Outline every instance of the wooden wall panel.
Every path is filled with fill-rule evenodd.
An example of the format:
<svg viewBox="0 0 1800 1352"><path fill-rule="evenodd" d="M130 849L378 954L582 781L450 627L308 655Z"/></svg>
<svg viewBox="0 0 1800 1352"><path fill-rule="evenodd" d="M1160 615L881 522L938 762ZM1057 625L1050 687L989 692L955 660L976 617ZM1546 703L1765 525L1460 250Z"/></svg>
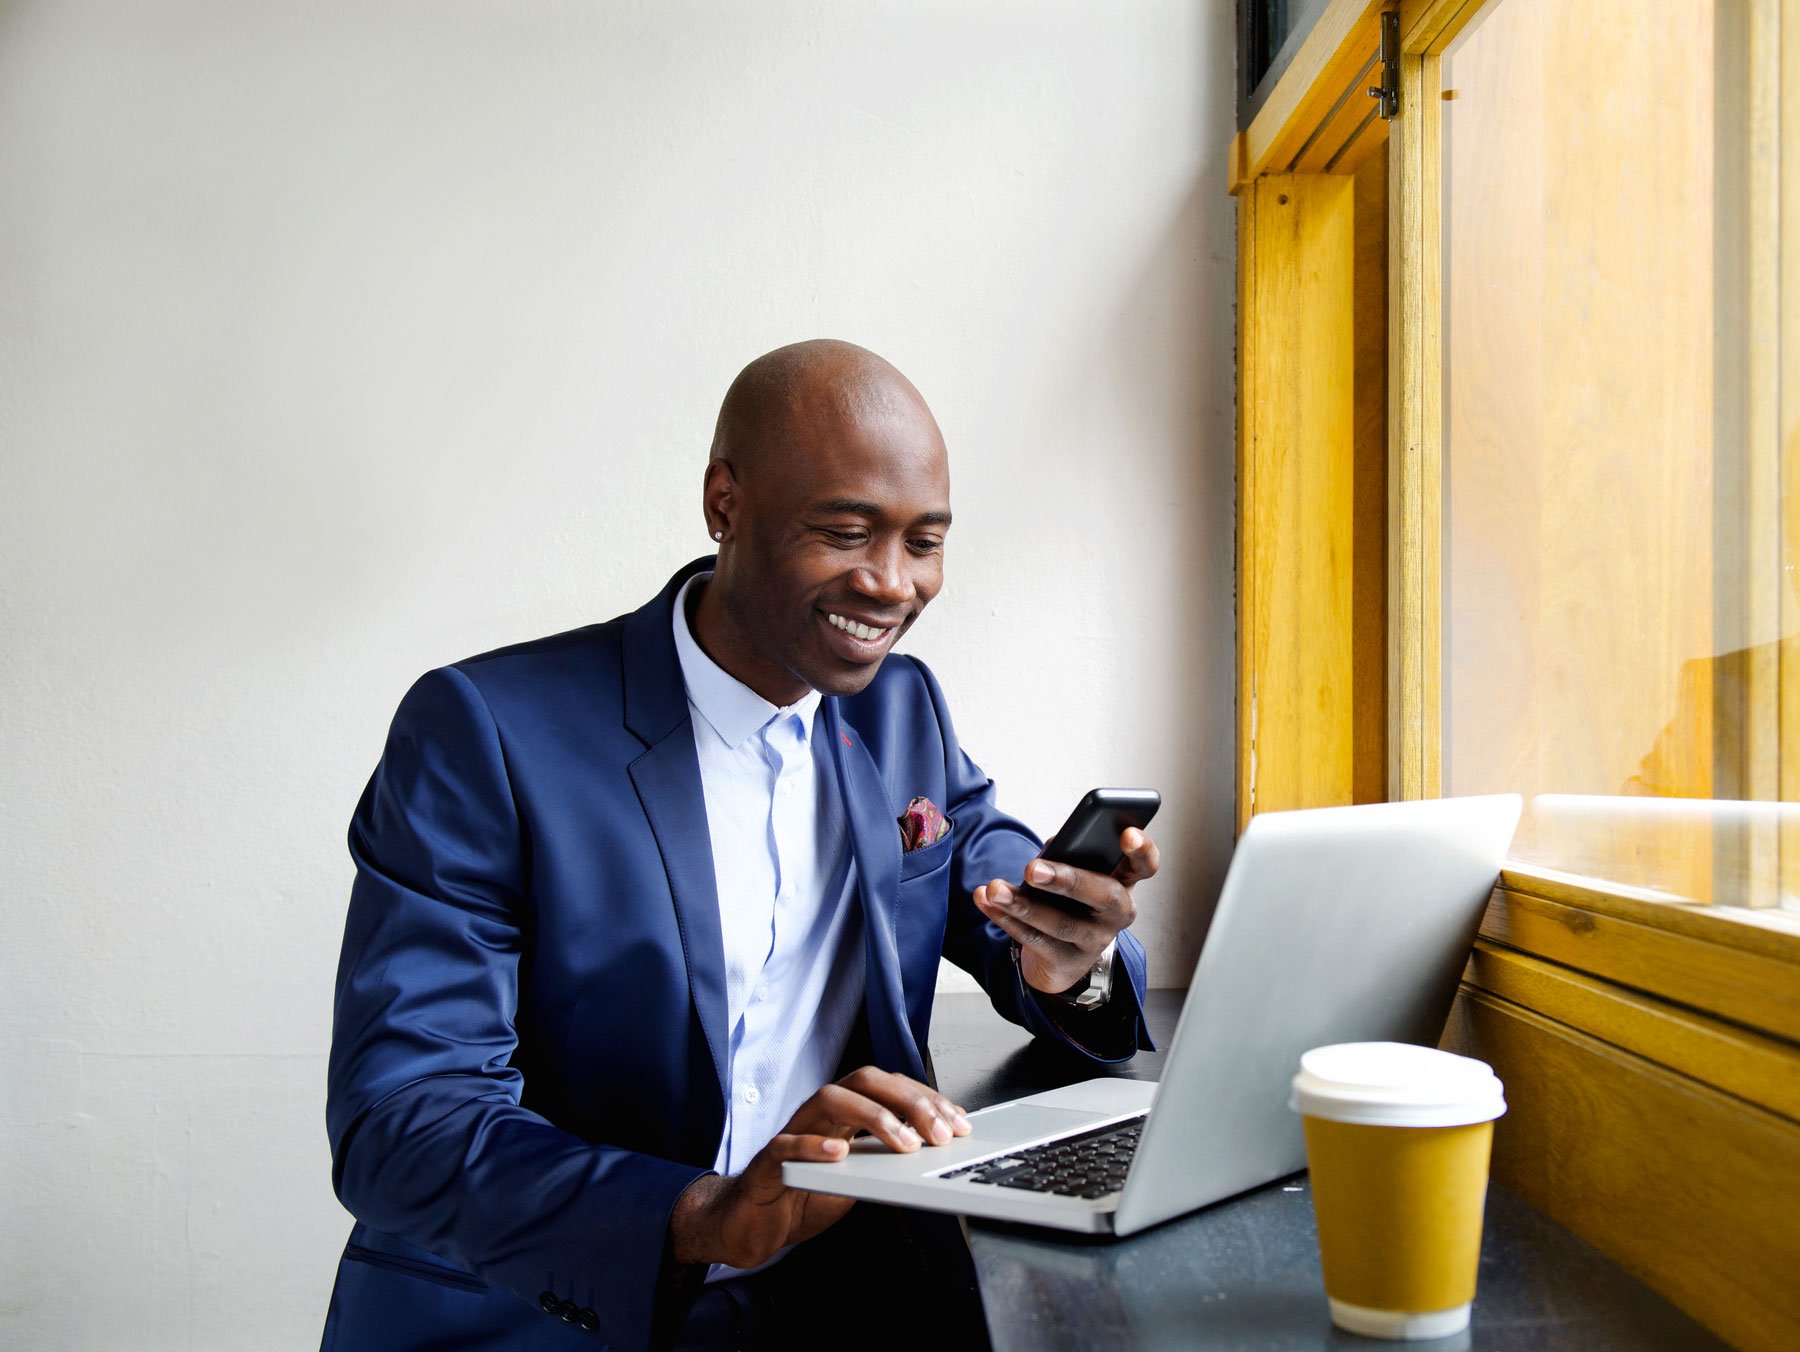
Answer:
<svg viewBox="0 0 1800 1352"><path fill-rule="evenodd" d="M1490 1062L1507 1086L1508 1112L1496 1126L1493 1176L1736 1344L1754 1350L1800 1347L1800 1285L1793 1272L1796 1217L1800 1215L1800 1126L1483 990L1464 984L1446 1032L1445 1046Z"/></svg>
<svg viewBox="0 0 1800 1352"><path fill-rule="evenodd" d="M1354 791L1352 592L1354 469L1355 182L1345 176L1283 175L1260 178L1239 196L1248 258L1241 301L1240 544L1240 825L1255 811L1350 802Z"/></svg>

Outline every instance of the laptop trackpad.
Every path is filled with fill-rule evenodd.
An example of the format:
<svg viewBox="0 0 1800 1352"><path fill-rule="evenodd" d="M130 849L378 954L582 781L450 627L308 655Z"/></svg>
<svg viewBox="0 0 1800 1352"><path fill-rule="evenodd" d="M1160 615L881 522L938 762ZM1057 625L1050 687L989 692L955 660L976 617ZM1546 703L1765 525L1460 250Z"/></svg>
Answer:
<svg viewBox="0 0 1800 1352"><path fill-rule="evenodd" d="M1002 1145L1026 1142L1049 1136L1076 1131L1101 1119L1098 1115L1088 1112L1018 1103L999 1107L970 1115L972 1141Z"/></svg>

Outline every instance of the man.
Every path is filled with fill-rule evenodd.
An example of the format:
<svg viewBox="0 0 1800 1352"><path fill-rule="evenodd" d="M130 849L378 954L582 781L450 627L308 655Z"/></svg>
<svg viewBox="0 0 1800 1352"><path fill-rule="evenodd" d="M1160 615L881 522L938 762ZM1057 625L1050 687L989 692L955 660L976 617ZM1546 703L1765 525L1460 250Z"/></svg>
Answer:
<svg viewBox="0 0 1800 1352"><path fill-rule="evenodd" d="M704 480L703 509L718 556L689 565L637 613L430 672L406 696L349 833L356 871L339 973L327 1112L338 1195L357 1218L325 1324L326 1349L578 1347L582 1332L616 1348L750 1337L735 1319L820 1246L804 1244L845 1216L850 1204L781 1186L783 1160L837 1160L865 1129L898 1151L922 1149L970 1130L961 1109L924 1083L926 1034L939 954L977 975L1002 1014L1089 1057L1120 1061L1147 1044L1132 886L1157 871L1156 845L1132 830L1118 878L1036 863L1037 839L994 807L992 786L960 749L935 679L914 659L883 660L939 590L950 515L947 453L927 405L899 371L863 348L824 340L782 348L751 363L727 391ZM1033 884L1089 904L1087 919L1032 901L1016 887L1030 864Z"/></svg>

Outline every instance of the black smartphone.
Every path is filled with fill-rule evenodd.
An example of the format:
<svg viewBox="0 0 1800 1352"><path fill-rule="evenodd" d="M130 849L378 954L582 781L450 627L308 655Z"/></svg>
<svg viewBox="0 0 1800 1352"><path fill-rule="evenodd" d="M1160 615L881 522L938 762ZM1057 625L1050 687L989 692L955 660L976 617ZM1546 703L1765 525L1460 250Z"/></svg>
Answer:
<svg viewBox="0 0 1800 1352"><path fill-rule="evenodd" d="M1160 793L1147 789L1095 788L1085 794L1063 825L1045 845L1041 858L1110 876L1124 859L1118 839L1127 827L1145 828L1160 807ZM1031 900L1042 902L1070 914L1079 914L1091 909L1072 899L1025 885L1022 890Z"/></svg>

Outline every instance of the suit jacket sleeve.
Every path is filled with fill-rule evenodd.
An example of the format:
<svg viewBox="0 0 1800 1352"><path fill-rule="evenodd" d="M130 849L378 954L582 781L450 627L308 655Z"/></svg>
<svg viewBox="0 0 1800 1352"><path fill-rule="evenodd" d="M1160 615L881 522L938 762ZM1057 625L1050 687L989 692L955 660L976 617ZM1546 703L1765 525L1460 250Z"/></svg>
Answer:
<svg viewBox="0 0 1800 1352"><path fill-rule="evenodd" d="M974 908L973 889L996 878L1020 882L1025 866L1041 852L1041 841L1026 827L997 808L993 784L959 745L941 689L929 669L915 659L935 712L945 748L948 803L945 809L955 834L944 956L980 981L996 1010L1004 1017L1041 1037L1093 1059L1111 1063L1126 1061L1139 1049L1155 1049L1141 1011L1148 974L1144 948L1129 931L1119 933L1110 999L1103 1011L1057 1010L1054 1016L1024 983L1009 937Z"/></svg>
<svg viewBox="0 0 1800 1352"><path fill-rule="evenodd" d="M600 1313L602 1339L617 1347L647 1344L668 1219L678 1195L706 1170L581 1140L521 1106L522 1076L513 1066L521 928L525 921L525 856L499 734L479 693L463 673L448 667L423 677L404 700L349 834L356 870L337 982L327 1113L337 1195L355 1217L450 1260L535 1304L544 1290Z"/></svg>

